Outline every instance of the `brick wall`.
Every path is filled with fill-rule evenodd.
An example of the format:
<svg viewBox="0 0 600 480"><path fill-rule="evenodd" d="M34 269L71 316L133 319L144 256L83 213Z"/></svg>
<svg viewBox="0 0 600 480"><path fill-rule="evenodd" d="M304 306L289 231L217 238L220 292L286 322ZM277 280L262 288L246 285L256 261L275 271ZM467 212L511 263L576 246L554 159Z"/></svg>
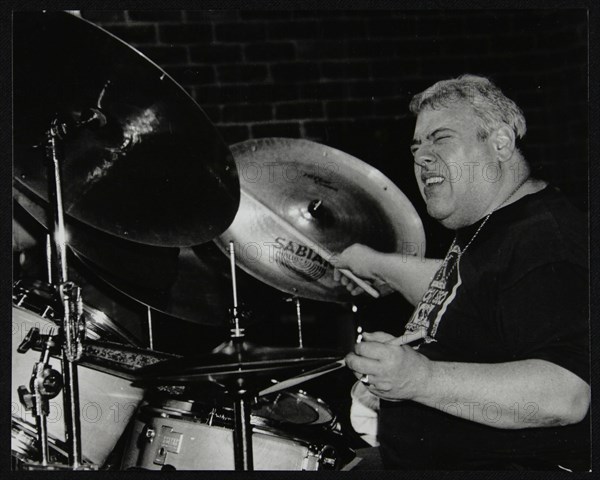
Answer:
<svg viewBox="0 0 600 480"><path fill-rule="evenodd" d="M397 183L424 213L413 181L409 146L415 121L406 110L410 96L438 80L466 72L483 74L489 76L525 110L529 130L523 148L529 160L535 163L539 174L563 189L581 209L587 209L587 23L585 10L359 11L222 11L84 11L82 16L102 26L133 45L169 72L201 105L229 145L250 138L280 136L309 139L341 149L377 167Z"/></svg>

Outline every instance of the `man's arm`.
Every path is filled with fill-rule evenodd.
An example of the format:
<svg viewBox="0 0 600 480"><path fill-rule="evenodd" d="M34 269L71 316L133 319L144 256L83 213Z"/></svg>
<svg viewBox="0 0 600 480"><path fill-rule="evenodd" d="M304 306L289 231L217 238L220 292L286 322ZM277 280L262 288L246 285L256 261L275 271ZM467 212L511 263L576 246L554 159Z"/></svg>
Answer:
<svg viewBox="0 0 600 480"><path fill-rule="evenodd" d="M348 365L358 377L365 373L369 375L370 391L381 398L389 400L411 400L462 418L497 428L513 429L565 425L579 422L586 416L590 402L590 386L575 374L551 362L535 359L493 364L460 363L432 361L409 346L395 346L384 343L394 337L382 332L372 334L364 334L363 342L355 346L356 353L349 354L346 359Z"/></svg>
<svg viewBox="0 0 600 480"><path fill-rule="evenodd" d="M332 258L331 262L336 268L334 274L335 278L342 282L354 294L362 293L362 289L357 288L355 284L339 273L338 268L348 268L359 277L379 283L384 283L402 294L411 304L415 305L420 301L427 289L435 273L441 265L442 260L432 259L397 253L382 253L361 244L354 244L346 249L340 254Z"/></svg>
<svg viewBox="0 0 600 480"><path fill-rule="evenodd" d="M561 426L579 422L585 417L590 403L590 387L580 378L566 369L545 360L532 359L498 364L482 364L439 362L431 362L431 375L425 390L413 400L418 402L453 414L469 420L495 427L509 429Z"/></svg>

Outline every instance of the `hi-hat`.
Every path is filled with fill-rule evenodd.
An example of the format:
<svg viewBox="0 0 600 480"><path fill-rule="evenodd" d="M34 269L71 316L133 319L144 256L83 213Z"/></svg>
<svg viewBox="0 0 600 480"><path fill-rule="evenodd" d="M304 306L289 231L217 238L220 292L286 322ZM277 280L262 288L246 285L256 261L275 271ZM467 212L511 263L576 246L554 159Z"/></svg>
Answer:
<svg viewBox="0 0 600 480"><path fill-rule="evenodd" d="M136 50L104 30L76 16L62 12L16 12L13 17L14 151L14 174L16 182L48 201L48 189L45 162L45 134L56 120L58 131L67 130L60 142L64 208L65 213L94 228L124 239L153 246L176 247L197 245L212 239L225 230L234 218L239 202L239 182L235 163L227 147L198 104L164 71Z"/></svg>
<svg viewBox="0 0 600 480"><path fill-rule="evenodd" d="M191 385L201 382L213 382L229 387L239 387L252 388L257 391L271 383L273 377L287 378L306 368L315 368L340 359L344 356L333 350L310 348L299 348L258 346L248 342L234 339L220 346L210 354L195 358L184 358L158 363L140 371L142 383L165 385Z"/></svg>
<svg viewBox="0 0 600 480"><path fill-rule="evenodd" d="M410 201L393 183L380 172L364 162L336 149L306 140L274 138L245 141L231 146L240 176L241 198L239 210L232 224L215 242L225 251L230 241L234 241L237 248L236 260L242 269L264 282L278 289L301 297L329 301L348 301L352 298L347 290L333 279L333 267L326 261L329 253L339 253L353 243L361 243L383 252L398 252L414 254L424 246L425 238L421 221Z"/></svg>

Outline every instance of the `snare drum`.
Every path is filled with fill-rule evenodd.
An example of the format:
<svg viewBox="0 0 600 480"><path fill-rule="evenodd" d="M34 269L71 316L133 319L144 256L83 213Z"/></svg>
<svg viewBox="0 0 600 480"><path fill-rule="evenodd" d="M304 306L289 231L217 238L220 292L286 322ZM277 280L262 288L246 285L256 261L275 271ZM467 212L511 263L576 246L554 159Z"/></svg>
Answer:
<svg viewBox="0 0 600 480"><path fill-rule="evenodd" d="M231 408L207 408L194 402L170 399L162 401L159 406L151 404L143 406L134 420L130 439L123 458L122 469L138 468L152 470L170 469L185 470L234 470L233 413ZM272 422L282 424L279 417L275 420L251 414L253 462L254 470L318 470L339 468L339 458L335 447L324 441L302 438L271 426ZM264 413L265 409L260 406L259 413ZM319 420L311 416L311 422ZM292 394L284 397L294 399ZM327 413L322 419L329 418Z"/></svg>
<svg viewBox="0 0 600 480"><path fill-rule="evenodd" d="M115 375L105 367L101 371L89 363L85 366L78 365L80 413L83 457L97 465L103 465L141 402L144 392L141 388L133 387L130 379ZM20 385L29 385L34 365L40 358L40 352L30 350L23 354L17 353L17 348L32 327L37 327L41 334L50 334L57 327L51 320L18 306L13 306L12 327L12 417L30 426L35 429L35 417L20 402L17 390ZM49 401L50 409L47 419L49 436L56 442L65 442L63 396L61 392L57 397ZM49 363L55 369L61 372L61 361L52 357Z"/></svg>

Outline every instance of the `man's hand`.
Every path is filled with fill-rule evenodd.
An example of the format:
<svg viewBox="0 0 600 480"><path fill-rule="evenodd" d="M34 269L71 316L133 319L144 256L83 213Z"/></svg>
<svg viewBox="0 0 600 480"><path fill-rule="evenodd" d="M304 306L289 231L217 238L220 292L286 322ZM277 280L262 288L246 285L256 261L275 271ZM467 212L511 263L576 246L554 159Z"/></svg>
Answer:
<svg viewBox="0 0 600 480"><path fill-rule="evenodd" d="M343 268L351 270L354 274L363 279L372 280L376 278L372 272L374 260L374 258L380 253L365 245L359 244L353 244L338 255L333 256L329 261L334 267L334 280L339 282L346 287L349 292L355 296L363 293L365 291L338 270Z"/></svg>
<svg viewBox="0 0 600 480"><path fill-rule="evenodd" d="M430 369L430 360L409 346L397 346L387 343L396 337L383 332L375 332L373 333L363 333L363 342L355 344L354 353L349 353L346 357L346 363L358 379L368 374L368 390L384 400L399 400L412 399L419 396L425 390L431 374Z"/></svg>
<svg viewBox="0 0 600 480"><path fill-rule="evenodd" d="M350 270L357 276L371 282L382 297L394 291L400 292L415 307L422 297L435 273L441 264L442 260L427 259L401 253L383 253L361 244L353 244L338 255L333 256L328 260L334 267L334 279L342 284L354 295L363 294L363 290L341 273L339 269L345 268Z"/></svg>
<svg viewBox="0 0 600 480"><path fill-rule="evenodd" d="M379 253L375 250L365 245L356 243L350 246L338 255L334 255L330 261L336 269L346 268L351 270L353 273L362 278L371 279L375 278L372 267L374 259Z"/></svg>

